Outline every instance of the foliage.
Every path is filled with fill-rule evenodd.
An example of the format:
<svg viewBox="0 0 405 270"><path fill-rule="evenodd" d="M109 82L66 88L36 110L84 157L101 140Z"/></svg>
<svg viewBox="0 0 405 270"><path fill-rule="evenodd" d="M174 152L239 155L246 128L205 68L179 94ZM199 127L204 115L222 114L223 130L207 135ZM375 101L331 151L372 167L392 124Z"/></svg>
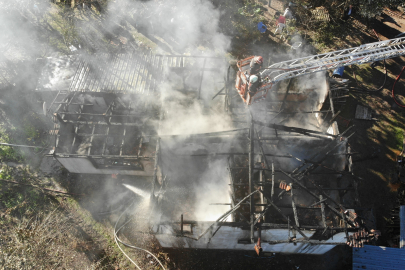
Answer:
<svg viewBox="0 0 405 270"><path fill-rule="evenodd" d="M20 161L24 158L23 157L22 153L10 146L0 145L0 157L2 160L13 161ZM5 143L12 143L12 141L3 126L0 126L0 142Z"/></svg>
<svg viewBox="0 0 405 270"><path fill-rule="evenodd" d="M74 220L72 212L68 212L64 206L50 194L45 192L39 187L43 184L37 174L26 167L9 167L4 164L0 170L0 179L10 180L23 184L33 185L37 187L32 186L18 185L0 181L0 224L1 228L0 233L0 269L113 269L117 267L117 252L101 249L99 243L93 240L91 236L79 225L82 221Z"/></svg>
<svg viewBox="0 0 405 270"><path fill-rule="evenodd" d="M359 14L364 17L369 18L371 18L377 15L381 14L382 11L384 7L396 7L403 3L403 0L353 0L353 5L359 7Z"/></svg>
<svg viewBox="0 0 405 270"><path fill-rule="evenodd" d="M24 214L27 215L37 213L43 209L43 205L50 202L48 197L39 189L33 188L21 188L21 186L15 186L8 184L2 183L2 187L0 195L0 204L1 208L6 208L6 213L21 216ZM10 180L15 181L16 177L20 183L29 183L31 179L31 175L28 168L15 168L4 165L0 170L0 179Z"/></svg>
<svg viewBox="0 0 405 270"><path fill-rule="evenodd" d="M25 218L17 220L9 219L2 224L3 231L0 234L0 239L2 243L2 251L0 254L0 265L6 269L100 269L102 260L91 263L87 262L81 252L88 252L92 250L91 244L83 238L80 231L70 220L69 216L65 216L62 211L55 209L47 215L43 214L38 214L30 218Z"/></svg>
<svg viewBox="0 0 405 270"><path fill-rule="evenodd" d="M245 16L253 16L261 13L262 11L261 6L258 4L254 2L246 2L245 6L242 7L238 9L239 14Z"/></svg>
<svg viewBox="0 0 405 270"><path fill-rule="evenodd" d="M55 46L62 51L70 53L69 45L73 45L77 47L80 39L75 25L73 20L74 16L73 10L65 6L61 6L63 7L58 8L58 12L49 12L45 18L48 22L60 35L56 35L50 37L50 43ZM59 40L62 39L63 43Z"/></svg>
<svg viewBox="0 0 405 270"><path fill-rule="evenodd" d="M318 26L317 30L315 33L314 37L314 41L320 44L326 45L327 46L332 44L333 43L336 36L340 31L341 30L339 25L335 25L328 22L321 22Z"/></svg>
<svg viewBox="0 0 405 270"><path fill-rule="evenodd" d="M36 127L31 124L27 124L25 125L24 126L24 131L28 141L32 141L35 142L35 139L39 138L39 131Z"/></svg>
<svg viewBox="0 0 405 270"><path fill-rule="evenodd" d="M366 18L371 18L381 13L384 7L391 7L395 8L402 4L403 4L403 0L354 0L342 2L341 0L328 0L324 1L318 0L309 0L307 1L298 1L302 4L313 7L324 6L329 12L333 19L337 19L341 17L345 8L350 4L354 6L357 10L358 14Z"/></svg>
<svg viewBox="0 0 405 270"><path fill-rule="evenodd" d="M232 24L234 27L238 36L243 40L256 40L261 38L262 35L259 30L258 32L257 25L259 22L267 23L266 19L263 15L263 7L255 2L245 1L244 6L240 7L234 15L234 19L232 20Z"/></svg>

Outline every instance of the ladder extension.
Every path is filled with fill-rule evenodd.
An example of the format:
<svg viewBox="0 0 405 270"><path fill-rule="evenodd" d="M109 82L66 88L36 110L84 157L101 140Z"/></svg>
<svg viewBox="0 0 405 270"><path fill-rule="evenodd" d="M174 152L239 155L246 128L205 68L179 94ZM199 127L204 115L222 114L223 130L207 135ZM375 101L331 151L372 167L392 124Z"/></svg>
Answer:
<svg viewBox="0 0 405 270"><path fill-rule="evenodd" d="M355 64L363 64L396 57L398 56L405 55L405 37L365 44L358 47L341 50L317 55L313 55L297 59L275 63L260 73L263 79L268 78L273 84L283 80L305 75L317 72Z"/></svg>

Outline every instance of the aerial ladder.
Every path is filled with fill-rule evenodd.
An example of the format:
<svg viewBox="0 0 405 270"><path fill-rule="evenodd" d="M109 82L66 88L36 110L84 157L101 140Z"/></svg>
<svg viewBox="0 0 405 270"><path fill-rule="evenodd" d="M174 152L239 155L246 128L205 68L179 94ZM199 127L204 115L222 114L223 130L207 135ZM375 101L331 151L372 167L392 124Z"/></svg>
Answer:
<svg viewBox="0 0 405 270"><path fill-rule="evenodd" d="M248 105L264 100L272 87L280 81L327 70L352 65L356 65L388 59L403 55L405 55L405 37L401 37L362 45L358 47L340 50L317 55L313 55L291 60L280 62L263 69L260 73L262 84L260 88L254 93L248 92L249 81L248 79L249 75L250 63L254 56L246 58L237 62L238 69L235 86L244 103Z"/></svg>

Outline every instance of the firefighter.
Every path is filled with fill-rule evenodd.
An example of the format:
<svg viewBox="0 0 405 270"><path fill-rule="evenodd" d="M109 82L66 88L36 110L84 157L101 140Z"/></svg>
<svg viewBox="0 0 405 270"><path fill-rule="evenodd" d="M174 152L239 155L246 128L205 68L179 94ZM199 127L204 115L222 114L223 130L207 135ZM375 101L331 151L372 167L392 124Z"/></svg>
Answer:
<svg viewBox="0 0 405 270"><path fill-rule="evenodd" d="M254 75L252 75L250 76L248 90L251 96L254 96L261 85L261 82L260 75L258 74Z"/></svg>
<svg viewBox="0 0 405 270"><path fill-rule="evenodd" d="M250 75L253 75L258 74L259 71L262 67L263 62L263 58L260 56L256 56L251 60L250 65Z"/></svg>

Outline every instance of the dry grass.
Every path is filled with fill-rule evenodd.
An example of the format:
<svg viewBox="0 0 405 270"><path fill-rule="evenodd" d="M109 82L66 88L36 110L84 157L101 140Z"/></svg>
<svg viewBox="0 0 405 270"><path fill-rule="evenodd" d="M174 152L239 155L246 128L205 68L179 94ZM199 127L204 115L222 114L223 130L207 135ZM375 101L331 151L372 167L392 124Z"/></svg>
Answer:
<svg viewBox="0 0 405 270"><path fill-rule="evenodd" d="M86 269L97 269L101 262L92 262L86 258L83 253L91 250L91 246L86 245L78 234L74 224L62 212L57 209L47 215L39 214L30 218L17 219L10 217L3 220L3 229L1 235L2 248L0 255L0 264L3 269L52 269L63 268Z"/></svg>
<svg viewBox="0 0 405 270"><path fill-rule="evenodd" d="M44 192L41 188L46 181L23 166L11 168L3 165L1 172L1 179L11 179L16 182L35 185L37 187L23 186L0 182L0 269L113 269L120 266L118 253L106 244L106 239L87 226L84 220L68 207L69 200L65 200L64 197L55 197L54 194Z"/></svg>

